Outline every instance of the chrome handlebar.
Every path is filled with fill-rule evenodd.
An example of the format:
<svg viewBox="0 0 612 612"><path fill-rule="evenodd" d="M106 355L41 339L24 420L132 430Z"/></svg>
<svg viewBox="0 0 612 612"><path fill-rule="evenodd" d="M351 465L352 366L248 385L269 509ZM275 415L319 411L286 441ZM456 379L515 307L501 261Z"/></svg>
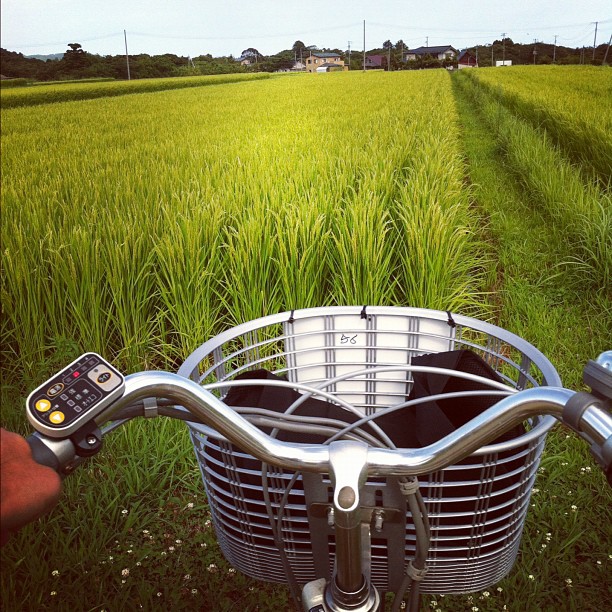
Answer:
<svg viewBox="0 0 612 612"><path fill-rule="evenodd" d="M199 421L208 425L241 449L262 461L292 470L325 473L330 473L330 445L310 445L280 441L265 434L206 389L195 382L175 374L163 372L143 372L126 377L124 396L95 417L98 427L116 418L123 408L151 397L164 398L184 407ZM513 427L531 417L549 414L563 422L565 406L576 393L567 389L550 387L536 387L508 396L442 439L426 447L413 449L391 449L367 447L367 473L372 476L416 476L442 469L468 456ZM592 447L593 453L608 474L612 463L612 416L595 397L589 396L588 405L583 405L578 416L574 415L572 426ZM67 472L74 468L69 440L51 440L38 436L57 457L62 471Z"/></svg>

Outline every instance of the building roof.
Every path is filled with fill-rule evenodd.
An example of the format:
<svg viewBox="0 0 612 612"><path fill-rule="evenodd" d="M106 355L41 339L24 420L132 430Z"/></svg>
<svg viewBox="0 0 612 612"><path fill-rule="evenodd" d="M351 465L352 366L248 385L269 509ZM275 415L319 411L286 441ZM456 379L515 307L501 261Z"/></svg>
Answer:
<svg viewBox="0 0 612 612"><path fill-rule="evenodd" d="M463 60L469 61L470 60L476 60L475 55L473 54L468 50L464 50L459 54L458 59L459 63Z"/></svg>
<svg viewBox="0 0 612 612"><path fill-rule="evenodd" d="M421 55L433 55L443 53L450 50L456 53L458 51L448 44L444 46L422 47L408 50L404 53L408 54Z"/></svg>
<svg viewBox="0 0 612 612"><path fill-rule="evenodd" d="M341 56L337 53L322 53L318 52L316 53L312 53L312 55L321 58L338 58Z"/></svg>

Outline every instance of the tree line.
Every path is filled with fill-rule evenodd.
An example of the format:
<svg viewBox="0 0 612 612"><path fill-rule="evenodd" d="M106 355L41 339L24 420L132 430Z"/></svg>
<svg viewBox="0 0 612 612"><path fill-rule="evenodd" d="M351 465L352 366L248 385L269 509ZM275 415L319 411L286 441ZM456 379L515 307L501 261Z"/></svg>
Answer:
<svg viewBox="0 0 612 612"><path fill-rule="evenodd" d="M338 53L352 71L363 67L363 52L308 46L298 39L291 48L266 57L253 47L244 50L239 58L232 56L214 57L209 53L192 58L173 54L151 55L145 54L129 55L130 77L135 79L259 71L270 72L291 70L299 60L305 61L309 54L316 51ZM3 76L38 81L46 81L103 78L122 79L128 78L128 63L125 55L103 56L86 52L79 43L70 43L61 59L45 61L0 48L0 63ZM570 48L537 42L529 45L514 43L510 38L495 41L490 45L483 45L467 49L478 58L479 65L485 67L503 59L514 64L574 64L587 63L602 64L607 55L607 45L598 45L593 58L593 48ZM456 61L440 61L432 55L426 55L409 62L404 61L404 53L409 49L402 40L393 43L387 39L380 48L368 50L366 55L380 55L382 60L381 68L395 70L446 67L456 65Z"/></svg>

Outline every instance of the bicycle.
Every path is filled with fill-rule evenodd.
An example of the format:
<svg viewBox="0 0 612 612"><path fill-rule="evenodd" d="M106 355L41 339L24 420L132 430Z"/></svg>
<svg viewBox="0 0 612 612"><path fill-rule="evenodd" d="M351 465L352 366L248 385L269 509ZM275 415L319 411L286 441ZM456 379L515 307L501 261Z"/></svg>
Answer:
<svg viewBox="0 0 612 612"><path fill-rule="evenodd" d="M490 324L442 311L366 306L309 309L278 314L240 325L206 342L187 359L177 374L150 371L124 377L97 354L86 353L29 395L26 414L38 432L29 438L35 459L65 475L102 448L102 437L136 416L178 418L187 422L204 481L219 542L228 561L251 577L289 583L296 604L308 611L373 611L384 607L384 591L395 592L394 611L407 596L409 610L418 610L420 593L462 593L486 588L508 574L514 563L546 434L557 420L565 423L590 444L591 453L612 482L612 351L587 364L583 376L592 393L578 393L562 388L554 368L540 352L519 337ZM466 367L440 367L439 359L467 359ZM412 446L395 444L415 435Z"/></svg>

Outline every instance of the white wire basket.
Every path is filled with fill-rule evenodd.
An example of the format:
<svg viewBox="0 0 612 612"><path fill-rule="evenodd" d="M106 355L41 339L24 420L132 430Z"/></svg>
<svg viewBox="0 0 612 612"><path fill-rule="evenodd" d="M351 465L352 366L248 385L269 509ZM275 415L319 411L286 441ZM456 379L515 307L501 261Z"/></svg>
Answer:
<svg viewBox="0 0 612 612"><path fill-rule="evenodd" d="M263 368L294 383L316 386L341 378L324 389L340 402L348 402L365 416L406 401L414 381L409 367L416 356L468 348L482 358L509 387L518 390L541 385L560 386L559 375L541 352L519 337L489 323L445 312L411 308L361 306L307 309L268 316L230 329L197 348L178 371L201 384L234 380L237 375ZM223 554L234 567L257 580L287 583L287 574L281 558L284 554L298 583L304 584L316 578L329 578L334 558L334 534L322 509L330 502L332 487L327 477L314 474L298 474L269 465L263 473L261 462L240 450L206 425L188 424L209 501L213 524ZM555 422L551 416L527 421L517 434L484 448L459 463L418 479L431 524L431 544L427 562L428 572L421 584L422 593L465 593L485 589L507 575L515 561L546 434ZM416 533L395 479L378 479L367 481L362 496L366 506L383 508L397 520L386 520L380 532L372 532L371 580L381 591L395 591L399 587L407 560L414 558ZM275 541L271 521L279 521L283 555ZM354 371L373 370L352 377ZM264 485L270 498L264 502ZM227 388L218 392L223 400Z"/></svg>

